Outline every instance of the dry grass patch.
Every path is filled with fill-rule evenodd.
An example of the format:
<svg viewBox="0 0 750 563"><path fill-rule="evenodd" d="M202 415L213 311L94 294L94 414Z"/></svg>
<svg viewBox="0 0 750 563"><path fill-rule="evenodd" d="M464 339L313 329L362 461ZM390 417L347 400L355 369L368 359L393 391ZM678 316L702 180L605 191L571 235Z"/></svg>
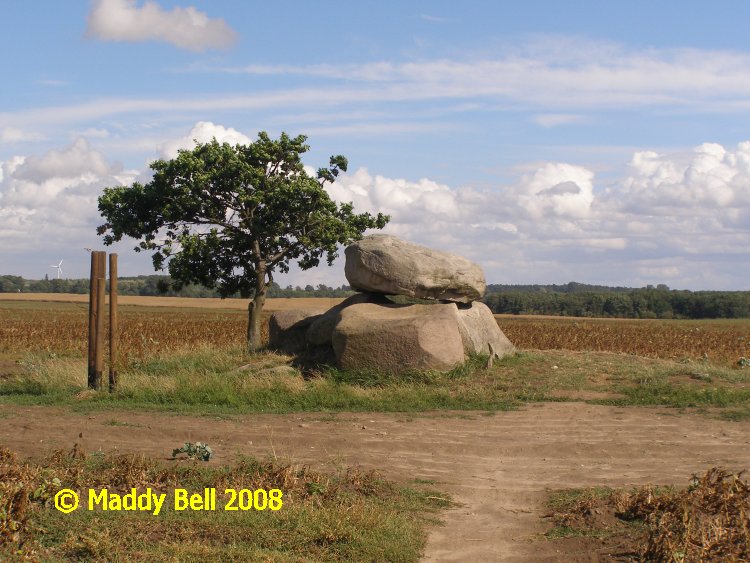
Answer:
<svg viewBox="0 0 750 563"><path fill-rule="evenodd" d="M602 560L677 561L686 563L710 561L750 561L750 487L741 474L715 467L700 476L694 475L689 486L681 489L648 486L629 491L606 489L594 489L559 491L551 494L549 502L550 512L548 516L555 526L546 534L548 539L576 545L578 550L597 554Z"/></svg>
<svg viewBox="0 0 750 563"><path fill-rule="evenodd" d="M424 545L426 524L433 522L435 512L447 505L442 496L426 489L405 488L380 478L377 473L348 468L329 474L313 471L304 466L241 457L233 464L219 467L199 461L167 462L136 455L87 455L76 448L70 452L60 450L37 462L20 462L13 452L0 447L0 559L154 561L207 559L218 561L270 560L279 561L317 560L324 561L417 561ZM106 488L111 492L128 493L135 487L139 493L149 487L158 494L167 493L161 514L88 510L83 500L78 510L64 516L53 508L55 494L62 489L73 489L85 500L89 488ZM283 490L283 506L278 510L224 512L223 489ZM216 512L173 511L173 492L176 487L200 492L206 487L216 488L219 498Z"/></svg>

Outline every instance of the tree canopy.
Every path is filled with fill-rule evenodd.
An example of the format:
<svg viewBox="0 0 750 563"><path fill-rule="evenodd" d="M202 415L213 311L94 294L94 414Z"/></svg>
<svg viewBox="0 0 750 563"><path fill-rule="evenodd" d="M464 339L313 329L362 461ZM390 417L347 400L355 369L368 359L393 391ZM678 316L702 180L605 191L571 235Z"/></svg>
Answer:
<svg viewBox="0 0 750 563"><path fill-rule="evenodd" d="M248 337L251 349L260 346L260 314L274 271L288 272L291 261L296 261L303 270L317 266L324 257L329 265L336 259L338 248L360 238L367 228L384 228L389 218L381 213L374 216L368 213L356 214L351 203L338 204L330 198L323 185L336 181L339 173L347 170L347 160L343 155L331 156L328 167L319 169L314 177L306 172L300 156L309 149L304 135L292 138L284 133L275 141L262 131L254 143L233 146L213 140L189 150L179 150L177 158L152 162L153 178L149 183L106 188L99 200L99 209L106 222L97 229L107 246L127 236L140 240L135 251L151 251L155 269L167 269L178 285L193 283L217 289L223 297L237 293L253 299L250 310Z"/></svg>

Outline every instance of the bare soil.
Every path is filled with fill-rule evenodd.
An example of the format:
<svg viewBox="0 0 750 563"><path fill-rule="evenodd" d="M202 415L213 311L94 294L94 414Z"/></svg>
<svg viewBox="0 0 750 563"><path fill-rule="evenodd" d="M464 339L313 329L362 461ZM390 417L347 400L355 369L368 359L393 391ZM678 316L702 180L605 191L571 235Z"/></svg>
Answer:
<svg viewBox="0 0 750 563"><path fill-rule="evenodd" d="M435 481L434 487L452 495L458 506L444 513L444 524L430 530L424 561L595 561L606 554L591 547L591 542L549 541L541 536L552 525L544 519L546 490L594 486L618 487L647 484L687 484L691 475L717 465L736 470L750 468L750 422L734 423L663 409L621 408L572 402L532 404L517 411L492 414L457 412L410 414L353 413L345 414L243 415L227 419L146 412L109 411L87 414L59 408L0 405L0 443L30 457L61 447L70 448L77 442L87 450L136 452L166 458L185 441L204 441L213 448L218 463L230 461L238 453L305 463L317 468L352 465L378 469L385 477L404 482L419 480Z"/></svg>

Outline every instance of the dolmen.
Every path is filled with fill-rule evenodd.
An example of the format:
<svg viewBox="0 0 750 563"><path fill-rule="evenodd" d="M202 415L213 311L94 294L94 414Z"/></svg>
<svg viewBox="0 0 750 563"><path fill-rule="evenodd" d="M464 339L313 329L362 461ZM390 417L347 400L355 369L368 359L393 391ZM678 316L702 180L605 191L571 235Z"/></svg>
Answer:
<svg viewBox="0 0 750 563"><path fill-rule="evenodd" d="M493 358L513 354L515 348L498 326L489 308L479 300L486 290L485 276L480 266L462 257L428 248L389 235L378 234L365 237L345 249L345 275L351 287L358 292L329 310L311 309L276 312L271 317L269 327L269 343L272 348L346 369L372 369L394 373L410 370L448 371L464 363L470 354L485 354ZM429 301L425 303L397 304L387 298L394 295Z"/></svg>

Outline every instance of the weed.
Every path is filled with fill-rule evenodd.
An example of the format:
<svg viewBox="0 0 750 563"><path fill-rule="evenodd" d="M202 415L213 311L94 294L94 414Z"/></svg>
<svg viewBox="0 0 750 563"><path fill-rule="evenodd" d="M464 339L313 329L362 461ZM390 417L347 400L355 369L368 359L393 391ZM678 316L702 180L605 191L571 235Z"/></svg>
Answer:
<svg viewBox="0 0 750 563"><path fill-rule="evenodd" d="M186 454L187 459L197 459L205 462L209 461L213 453L212 449L208 445L201 442L191 443L193 442L185 442L183 446L172 451L172 459L176 458L180 454Z"/></svg>

